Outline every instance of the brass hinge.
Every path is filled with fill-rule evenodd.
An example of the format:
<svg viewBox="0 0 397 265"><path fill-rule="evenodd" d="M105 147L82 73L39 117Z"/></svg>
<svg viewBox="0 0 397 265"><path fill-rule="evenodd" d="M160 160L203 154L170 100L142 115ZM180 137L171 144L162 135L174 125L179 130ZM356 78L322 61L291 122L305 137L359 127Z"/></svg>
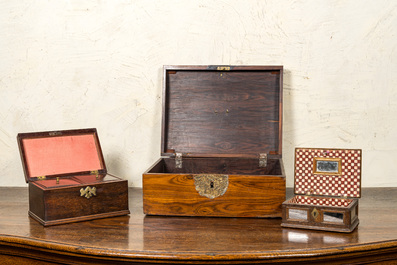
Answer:
<svg viewBox="0 0 397 265"><path fill-rule="evenodd" d="M39 176L38 175L37 180L45 180L46 178L46 176Z"/></svg>
<svg viewBox="0 0 397 265"><path fill-rule="evenodd" d="M263 167L262 168L267 166L267 155L266 153L263 153L259 154L259 167Z"/></svg>
<svg viewBox="0 0 397 265"><path fill-rule="evenodd" d="M92 175L96 175L96 179L99 179L99 171L98 170L94 170L89 173Z"/></svg>
<svg viewBox="0 0 397 265"><path fill-rule="evenodd" d="M182 153L175 153L175 167L178 168L182 168Z"/></svg>

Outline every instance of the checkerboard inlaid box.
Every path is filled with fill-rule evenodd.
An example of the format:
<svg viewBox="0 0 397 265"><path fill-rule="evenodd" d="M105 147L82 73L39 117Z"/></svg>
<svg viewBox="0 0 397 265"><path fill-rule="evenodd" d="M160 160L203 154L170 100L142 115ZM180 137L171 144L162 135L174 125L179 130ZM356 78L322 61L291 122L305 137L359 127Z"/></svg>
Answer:
<svg viewBox="0 0 397 265"><path fill-rule="evenodd" d="M282 227L288 227L342 232L350 232L354 230L359 223L358 214L358 199L361 195L361 168L362 152L358 149L336 149L314 148L296 148L295 153L295 173L294 192L296 196L284 202L282 206Z"/></svg>

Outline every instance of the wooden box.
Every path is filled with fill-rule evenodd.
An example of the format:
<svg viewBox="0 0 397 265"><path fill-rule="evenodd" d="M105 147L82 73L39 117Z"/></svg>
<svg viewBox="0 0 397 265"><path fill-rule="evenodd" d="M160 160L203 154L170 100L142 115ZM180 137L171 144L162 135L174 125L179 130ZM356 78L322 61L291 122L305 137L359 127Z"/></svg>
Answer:
<svg viewBox="0 0 397 265"><path fill-rule="evenodd" d="M80 130L71 130L31 133L20 133L17 137L26 181L29 183L29 215L45 226L54 225L114 216L129 214L128 205L128 186L127 181L107 173L96 129L82 129Z"/></svg>
<svg viewBox="0 0 397 265"><path fill-rule="evenodd" d="M283 212L282 221L282 227L288 227L321 230L341 232L351 232L356 228L359 223L358 214L358 199L361 195L361 150L355 149L332 149L310 148L296 148L295 153L295 174L294 193L297 195L283 203L282 208Z"/></svg>
<svg viewBox="0 0 397 265"><path fill-rule="evenodd" d="M235 217L281 217L281 205L285 198L285 177L282 159L282 86L283 66L164 66L162 134L161 149L162 157L143 174L143 202L144 214L152 215Z"/></svg>

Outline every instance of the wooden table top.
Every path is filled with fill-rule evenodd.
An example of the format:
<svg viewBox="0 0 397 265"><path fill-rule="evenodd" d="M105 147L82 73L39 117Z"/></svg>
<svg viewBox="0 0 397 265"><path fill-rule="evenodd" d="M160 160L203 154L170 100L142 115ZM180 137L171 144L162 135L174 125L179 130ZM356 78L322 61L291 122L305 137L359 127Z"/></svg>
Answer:
<svg viewBox="0 0 397 265"><path fill-rule="evenodd" d="M307 264L314 261L323 264L329 263L366 262L372 260L382 264L391 264L397 258L397 188L369 188L363 190L359 205L359 215L360 223L357 229L350 234L297 229L281 228L281 218L264 219L248 218L202 218L145 216L142 212L142 191L138 188L129 188L130 215L49 227L44 227L28 216L28 188L2 188L0 190L0 254L3 264L15 264L15 260L22 264L44 264L40 260L69 264L146 264L150 263L231 264L255 264L275 262L282 263ZM286 198L292 197L290 188Z"/></svg>

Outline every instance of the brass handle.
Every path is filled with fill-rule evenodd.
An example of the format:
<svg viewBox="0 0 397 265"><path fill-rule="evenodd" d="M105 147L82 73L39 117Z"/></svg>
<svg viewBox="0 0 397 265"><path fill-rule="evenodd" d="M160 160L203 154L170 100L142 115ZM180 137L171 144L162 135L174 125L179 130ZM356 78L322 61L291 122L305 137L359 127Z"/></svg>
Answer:
<svg viewBox="0 0 397 265"><path fill-rule="evenodd" d="M96 187L91 187L87 186L85 189L83 188L80 189L80 196L83 196L87 198L88 199L92 197L92 196L96 196Z"/></svg>

